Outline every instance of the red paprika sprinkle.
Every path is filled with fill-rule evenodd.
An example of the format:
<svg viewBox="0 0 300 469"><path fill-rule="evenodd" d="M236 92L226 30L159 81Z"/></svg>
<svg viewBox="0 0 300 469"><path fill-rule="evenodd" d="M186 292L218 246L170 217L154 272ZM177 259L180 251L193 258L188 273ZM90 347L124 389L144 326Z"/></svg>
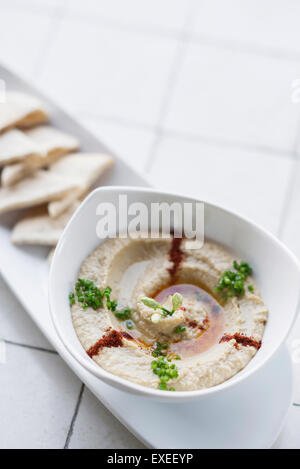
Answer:
<svg viewBox="0 0 300 469"><path fill-rule="evenodd" d="M121 331L120 334L121 334L123 338L125 338L129 340L135 340L134 337L125 331Z"/></svg>
<svg viewBox="0 0 300 469"><path fill-rule="evenodd" d="M93 356L97 355L100 350L101 349L105 347L109 348L114 347L119 347L123 346L122 336L121 333L115 330L112 330L109 334L105 335L100 339L92 346L87 350L87 354L92 358Z"/></svg>
<svg viewBox="0 0 300 469"><path fill-rule="evenodd" d="M190 321L189 323L188 321L188 326L192 328L196 328L198 325L196 321Z"/></svg>
<svg viewBox="0 0 300 469"><path fill-rule="evenodd" d="M171 278L171 280L175 280L176 275L182 261L184 257L184 253L180 249L183 238L177 238L173 237L172 240L171 248L169 252L169 260L172 264L172 265L168 270L170 274Z"/></svg>
<svg viewBox="0 0 300 469"><path fill-rule="evenodd" d="M245 346L250 346L254 347L258 350L261 346L262 345L262 341L255 341L252 337L248 337L243 335L239 333L235 333L234 335L225 334L220 340L219 343L226 342L227 342L233 339L239 344Z"/></svg>

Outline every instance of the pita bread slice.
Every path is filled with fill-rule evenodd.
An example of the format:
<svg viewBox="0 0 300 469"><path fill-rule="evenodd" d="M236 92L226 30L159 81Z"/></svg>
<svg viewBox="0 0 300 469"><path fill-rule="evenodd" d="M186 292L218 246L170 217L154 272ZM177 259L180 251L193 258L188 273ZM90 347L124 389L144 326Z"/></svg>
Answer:
<svg viewBox="0 0 300 469"><path fill-rule="evenodd" d="M60 151L73 151L79 147L79 141L77 138L70 135L56 128L46 125L42 125L26 131L26 135L32 139L36 144L40 146L42 155L46 157L53 153L55 154ZM53 162L50 159L49 163Z"/></svg>
<svg viewBox="0 0 300 469"><path fill-rule="evenodd" d="M55 218L63 214L74 201L75 200L79 198L83 200L84 196L90 191L87 191L83 193L81 189L77 189L68 194L62 199L48 203L48 211L49 215L53 218Z"/></svg>
<svg viewBox="0 0 300 469"><path fill-rule="evenodd" d="M78 139L55 128L46 125L31 129L25 132L26 137L39 149L39 155L31 160L5 167L2 172L1 177L2 186L7 187L14 184L28 175L37 169L47 166L55 161L62 156L72 151L76 150L79 146L79 141Z"/></svg>
<svg viewBox="0 0 300 469"><path fill-rule="evenodd" d="M54 219L49 216L46 209L43 214L40 214L26 217L19 221L14 227L12 233L12 240L14 244L28 244L52 246L56 246L57 243L66 225L74 211L76 210L80 203L79 201L75 201L60 217Z"/></svg>
<svg viewBox="0 0 300 469"><path fill-rule="evenodd" d="M57 162L51 166L51 171L64 177L70 177L78 182L80 188L68 195L64 198L48 204L48 211L51 217L59 216L74 200L81 197L87 193L89 188L104 174L106 170L113 165L114 159L109 155L98 153L73 153L62 158Z"/></svg>
<svg viewBox="0 0 300 469"><path fill-rule="evenodd" d="M49 121L49 116L45 105L38 99L27 94L15 91L7 91L6 94L4 103L0 103L0 132L12 127L26 128Z"/></svg>
<svg viewBox="0 0 300 469"><path fill-rule="evenodd" d="M63 197L75 189L76 190L79 186L78 182L69 178L60 176L57 174L44 170L37 170L34 174L11 187L5 188L0 188L0 214L11 210L33 206L59 199Z"/></svg>
<svg viewBox="0 0 300 469"><path fill-rule="evenodd" d="M20 161L33 164L33 162L38 160L40 155L39 154L40 150L37 144L30 139L25 133L17 129L13 129L6 132L0 136L0 166L20 162Z"/></svg>

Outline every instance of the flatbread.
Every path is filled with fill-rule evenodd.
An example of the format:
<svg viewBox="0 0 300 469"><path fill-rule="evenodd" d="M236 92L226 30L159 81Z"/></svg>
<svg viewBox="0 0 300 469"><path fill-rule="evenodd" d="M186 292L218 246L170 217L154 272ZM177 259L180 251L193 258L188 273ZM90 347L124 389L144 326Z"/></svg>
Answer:
<svg viewBox="0 0 300 469"><path fill-rule="evenodd" d="M40 100L25 93L14 91L7 91L5 95L5 102L0 104L0 132L13 127L26 128L43 123L49 120L49 115L45 106Z"/></svg>
<svg viewBox="0 0 300 469"><path fill-rule="evenodd" d="M64 211L68 209L68 208L74 201L75 200L79 198L84 198L82 197L86 194L83 194L81 189L77 189L68 194L62 199L51 202L48 205L48 211L49 215L53 218L57 217L64 213Z"/></svg>
<svg viewBox="0 0 300 469"><path fill-rule="evenodd" d="M68 151L77 149L79 146L79 140L75 137L56 128L46 125L42 125L26 131L26 135L32 139L35 143L39 145L41 149L41 153L45 156L49 156L49 153L55 153L58 151L67 149Z"/></svg>
<svg viewBox="0 0 300 469"><path fill-rule="evenodd" d="M78 182L78 189L60 200L49 203L48 208L49 216L54 217L59 216L76 199L81 197L87 193L89 188L104 174L107 169L113 165L114 159L109 155L98 153L73 153L62 158L52 166L50 170L63 177L70 177Z"/></svg>
<svg viewBox="0 0 300 469"><path fill-rule="evenodd" d="M42 170L37 170L33 175L21 181L12 187L4 188L0 188L0 214L11 210L33 206L49 202L53 200L61 199L72 191L78 189L79 185L76 180L61 176L50 171Z"/></svg>
<svg viewBox="0 0 300 469"><path fill-rule="evenodd" d="M54 219L49 216L46 209L44 214L40 214L26 217L17 223L14 227L12 233L12 242L15 244L28 244L52 246L56 246L57 243L67 223L72 215L81 202L76 201L60 216Z"/></svg>
<svg viewBox="0 0 300 469"><path fill-rule="evenodd" d="M39 158L39 148L37 144L23 132L17 129L12 129L0 135L0 166L2 166L14 163L24 162L32 164Z"/></svg>
<svg viewBox="0 0 300 469"><path fill-rule="evenodd" d="M77 149L79 146L79 141L78 139L55 128L45 125L28 130L25 132L25 136L38 149L38 156L23 163L11 165L4 168L1 175L1 180L2 186L7 187L14 184L28 175L37 169L47 166L66 154Z"/></svg>

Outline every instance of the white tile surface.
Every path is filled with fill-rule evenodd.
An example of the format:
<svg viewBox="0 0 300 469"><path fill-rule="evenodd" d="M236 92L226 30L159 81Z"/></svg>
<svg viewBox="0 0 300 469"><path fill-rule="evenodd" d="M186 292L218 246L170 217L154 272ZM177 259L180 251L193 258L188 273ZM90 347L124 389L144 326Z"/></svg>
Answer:
<svg viewBox="0 0 300 469"><path fill-rule="evenodd" d="M118 31L98 27L93 24L86 24L75 21L65 21L59 30L51 49L40 79L39 84L58 101L62 103L71 110L92 111L102 116L117 116L121 118L154 125L157 119L161 100L165 91L168 75L178 41L171 39L139 35L129 31Z"/></svg>
<svg viewBox="0 0 300 469"><path fill-rule="evenodd" d="M165 126L169 129L195 134L211 138L215 138L273 148L277 150L283 150L292 151L295 143L295 134L298 127L299 113L299 107L291 103L290 97L292 81L300 75L300 62L295 62L263 57L209 46L203 46L196 44L190 44L178 78L174 93L166 119Z"/></svg>
<svg viewBox="0 0 300 469"><path fill-rule="evenodd" d="M6 1L2 1L1 6L3 8L7 8L33 10L38 13L53 14L58 7L63 7L66 1L64 0L10 0Z"/></svg>
<svg viewBox="0 0 300 469"><path fill-rule="evenodd" d="M278 227L283 205L292 166L292 160L287 157L272 156L266 153L254 152L231 147L211 145L194 141L189 141L178 138L164 138L159 146L154 165L149 176L156 186L167 190L185 192L200 198L228 207L252 219L276 234ZM252 189L255 183L255 190Z"/></svg>
<svg viewBox="0 0 300 469"><path fill-rule="evenodd" d="M1 300L0 305L0 339L3 339L28 345L40 347L53 350L53 348L28 316L28 314L19 303L8 287L4 282L0 275L0 296Z"/></svg>
<svg viewBox="0 0 300 469"><path fill-rule="evenodd" d="M243 0L242 2L238 0L204 0L197 3L198 7L195 15L192 31L200 36L205 36L213 38L236 41L246 45L254 45L258 48L275 48L281 50L300 52L300 33L299 28L300 2L292 0Z"/></svg>
<svg viewBox="0 0 300 469"><path fill-rule="evenodd" d="M243 213L276 233L283 213L281 236L300 258L299 226L300 184L300 170L287 153L295 149L296 136L299 131L300 106L290 104L291 82L300 76L299 14L300 3L294 0L203 0L199 2L191 0L109 0L2 0L0 7L0 59L24 76L41 85L48 94L68 108L108 145L137 170L143 171L151 183L166 189L188 193L214 201ZM7 362L0 365L2 381L6 384L0 387L0 447L63 447L80 390L80 383L56 355L5 344ZM143 446L85 389L70 444L74 448L139 448ZM0 338L46 348L50 346L0 280ZM167 130L181 134L186 139L166 137L160 141L150 173L144 170L150 165L149 157L160 110L166 95L170 91L170 105L163 124ZM300 407L292 407L284 431L274 447L300 448ZM300 318L289 339L296 379L295 401L300 403ZM193 5L198 6L190 33L193 40L183 51L183 60L176 69L172 68L182 30ZM201 137L202 141L195 139L188 140L189 135ZM283 207L286 200L291 201L286 212ZM170 88L170 74L175 86Z"/></svg>
<svg viewBox="0 0 300 469"><path fill-rule="evenodd" d="M89 390L85 388L81 404L74 428L69 448L83 449L116 448L121 449L123 448L138 449L145 447L130 433L126 429L120 422L116 420L102 404L93 396Z"/></svg>
<svg viewBox="0 0 300 469"><path fill-rule="evenodd" d="M0 6L0 60L19 73L28 78L32 76L38 63L47 40L49 32L53 26L53 21L52 17L47 15L41 16L31 9L9 8L4 8Z"/></svg>
<svg viewBox="0 0 300 469"><path fill-rule="evenodd" d="M82 124L91 131L116 154L129 164L135 171L142 173L144 170L151 146L155 137L153 131L134 127L115 122L111 122L107 120L83 116L81 119Z"/></svg>
<svg viewBox="0 0 300 469"><path fill-rule="evenodd" d="M0 398L1 431L0 448L63 448L77 400L81 383L58 356L47 352L41 352L15 346L7 345L7 364L0 364L1 375Z"/></svg>
<svg viewBox="0 0 300 469"><path fill-rule="evenodd" d="M163 30L180 30L183 26L191 4L191 0L152 0L150 3L149 0L111 0L107 1L103 0L85 0L84 2L80 0L68 0L68 14L71 16L79 15L85 19L103 21L116 22L122 25L127 25L133 27L137 27L142 31L149 28L160 28Z"/></svg>

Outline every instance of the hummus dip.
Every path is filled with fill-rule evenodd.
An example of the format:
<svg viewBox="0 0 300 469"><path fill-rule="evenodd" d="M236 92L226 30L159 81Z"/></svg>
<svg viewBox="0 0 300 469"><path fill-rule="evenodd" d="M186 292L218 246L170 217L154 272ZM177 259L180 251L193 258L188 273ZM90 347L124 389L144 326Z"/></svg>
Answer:
<svg viewBox="0 0 300 469"><path fill-rule="evenodd" d="M242 293L235 295L231 293L224 299L222 291L216 292L216 288L226 270L238 275L232 265L239 266L234 257L222 247L212 242L206 242L201 249L186 249L186 240L180 238L162 239L134 239L108 239L90 254L81 267L78 280L70 297L73 324L78 338L90 357L101 367L107 371L127 380L150 388L181 391L191 391L215 386L232 377L246 366L260 347L267 318L268 311L249 272L244 280ZM179 307L174 310L172 301L175 292L180 299ZM162 307L156 308L147 305L149 298L154 299Z"/></svg>

